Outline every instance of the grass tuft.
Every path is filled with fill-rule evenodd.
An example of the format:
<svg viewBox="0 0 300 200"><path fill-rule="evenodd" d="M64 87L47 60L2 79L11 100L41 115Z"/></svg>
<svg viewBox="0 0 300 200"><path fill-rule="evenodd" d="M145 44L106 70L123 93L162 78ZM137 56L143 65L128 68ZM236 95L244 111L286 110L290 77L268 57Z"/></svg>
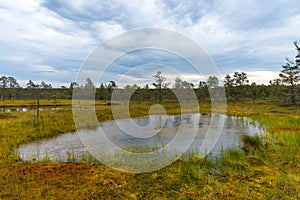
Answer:
<svg viewBox="0 0 300 200"><path fill-rule="evenodd" d="M247 135L243 135L242 139L243 145L242 149L246 152L249 152L251 150L256 150L262 148L263 144L262 140L262 136L257 135L253 136Z"/></svg>

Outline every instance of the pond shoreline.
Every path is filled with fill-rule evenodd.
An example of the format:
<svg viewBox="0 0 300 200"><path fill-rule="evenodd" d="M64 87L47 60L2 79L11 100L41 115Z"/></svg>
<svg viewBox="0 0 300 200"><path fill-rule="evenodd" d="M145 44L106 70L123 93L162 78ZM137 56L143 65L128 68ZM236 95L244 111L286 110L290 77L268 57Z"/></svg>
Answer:
<svg viewBox="0 0 300 200"><path fill-rule="evenodd" d="M246 135L263 134L264 130L260 128L257 122L251 123L249 118L234 116L229 116L212 113L203 115L200 113L188 113L190 114L178 115L153 115L135 118L133 120L143 126L151 123L151 120L157 123L153 129L143 129L148 133L155 130L160 123L161 132L151 138L141 139L133 137L121 136L125 132L116 133L119 127L115 123L129 123L130 119L122 119L105 121L100 123L100 129L106 129L106 133L110 132L114 132L114 138L110 135L107 136L115 143L122 146L121 148L130 148L133 144L136 151L137 150L143 152L146 147L150 149L157 148L162 148L162 144L167 144L170 140L168 134L173 134L172 129L177 135L175 127L183 125L180 117L194 116L199 115L201 117L199 125L194 125L198 132L193 141L194 145L189 146L189 150L185 153L192 154L196 153L198 148L200 147L205 135L200 137L200 135L207 132L207 129L211 122L210 120L212 115L221 116L225 116L224 126L221 132L225 131L226 137L232 137L231 139L227 139L220 135L222 143L215 147L220 150L213 150L214 154L221 151L221 148L240 148L242 144L240 143L242 135ZM85 153L91 153L85 148L94 149L91 146L87 147L81 145L85 141L80 141L77 132L72 132L68 133L63 133L52 138L35 141L25 144L21 144L19 147L21 159L25 161L31 160L38 161L44 160L64 162L76 159L70 159L70 154L74 157L78 158L83 156L86 157ZM156 120L164 118L170 121L159 122ZM81 133L80 138L82 139L88 136L84 133ZM66 145L66 151L60 141L65 141ZM88 134L96 134L89 129L87 129ZM171 120L175 119L180 120L176 122ZM124 126L128 129L129 124ZM31 154L30 151L37 152ZM45 158L40 156L45 154ZM132 129L130 130L136 132L136 130ZM238 130L238 134L234 133ZM184 138L180 139L184 141ZM176 124L174 128L174 123Z"/></svg>
<svg viewBox="0 0 300 200"><path fill-rule="evenodd" d="M43 162L39 163L21 162L15 153L18 145L25 142L34 141L43 138L49 138L75 130L71 109L65 108L55 111L42 111L39 123L34 125L32 116L22 113L14 113L15 118L0 120L0 131L2 144L0 157L1 161L0 175L0 197L7 199L33 198L42 199L48 198L61 199L77 195L87 199L108 198L129 199L133 197L147 198L151 199L161 197L161 193L170 198L187 198L198 199L199 197L227 199L267 199L288 197L295 199L300 198L300 167L300 153L299 139L300 111L292 106L287 108L268 101L247 101L243 102L228 103L227 115L244 116L249 117L267 128L265 145L247 152L240 150L227 150L215 162L205 159L194 158L190 159L180 159L171 165L155 172L138 174L127 173L121 172L103 165L84 162L78 163L71 162L63 163L55 163ZM97 115L100 122L112 119L109 106L98 107ZM132 110L132 116L136 117L147 114L149 105L134 104ZM178 114L178 109L170 103L164 106L169 113ZM209 105L208 102L200 107L201 112L210 112Z"/></svg>

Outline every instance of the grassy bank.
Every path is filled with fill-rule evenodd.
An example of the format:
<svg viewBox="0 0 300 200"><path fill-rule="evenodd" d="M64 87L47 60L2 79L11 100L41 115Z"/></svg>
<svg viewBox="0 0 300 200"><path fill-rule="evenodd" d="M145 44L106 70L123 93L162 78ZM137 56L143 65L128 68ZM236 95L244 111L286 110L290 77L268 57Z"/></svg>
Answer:
<svg viewBox="0 0 300 200"><path fill-rule="evenodd" d="M54 107L71 106L72 104L72 100L47 100L43 99L41 100L1 100L0 103L0 108L17 108L21 107L26 108L47 107ZM95 104L98 105L105 105L110 103L110 101L95 101Z"/></svg>
<svg viewBox="0 0 300 200"><path fill-rule="evenodd" d="M82 163L23 163L19 161L16 153L17 145L42 138L52 137L58 134L75 130L71 108L67 106L57 110L45 110L40 112L38 123L35 122L35 111L0 113L0 198L7 199L74 199L74 195L79 199L149 199L245 199L295 199L300 198L300 115L299 108L278 105L261 101L257 102L250 101L243 103L228 103L227 114L248 116L266 126L268 131L264 140L265 144L255 149L250 149L247 153L241 150L228 150L216 161L207 160L195 157L191 159L180 159L171 165L156 172L140 174L133 174L116 171L100 164ZM152 102L135 102L130 107L130 113L132 117L147 115ZM110 107L107 103L98 102L99 106L96 107L98 120L101 121L113 119ZM179 114L180 110L175 102L164 102L168 114ZM210 103L200 103L200 112L210 112ZM15 101L7 103L16 106L22 106L27 103ZM63 104L70 105L70 101L62 100Z"/></svg>

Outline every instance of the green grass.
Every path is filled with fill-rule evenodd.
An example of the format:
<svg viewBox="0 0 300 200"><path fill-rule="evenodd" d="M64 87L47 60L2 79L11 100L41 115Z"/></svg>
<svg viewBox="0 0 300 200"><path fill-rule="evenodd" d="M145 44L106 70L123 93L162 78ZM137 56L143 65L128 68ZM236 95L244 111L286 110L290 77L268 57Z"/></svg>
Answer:
<svg viewBox="0 0 300 200"><path fill-rule="evenodd" d="M252 136L247 135L243 135L242 140L244 145L243 145L242 149L246 152L248 152L253 149L255 150L256 149L262 148L263 144L262 136L258 135Z"/></svg>
<svg viewBox="0 0 300 200"><path fill-rule="evenodd" d="M21 107L36 107L38 103L38 101L36 100L1 100L0 103L0 108L6 108L10 107L14 108ZM72 100L60 100L62 99L54 100L49 100L41 99L43 100L39 100L39 106L42 107L56 107L67 106L71 106L72 104ZM95 104L98 105L106 105L110 103L109 101L96 101Z"/></svg>
<svg viewBox="0 0 300 200"><path fill-rule="evenodd" d="M43 138L52 137L62 133L75 130L71 108L66 106L58 110L45 110L40 112L40 119L35 124L35 111L4 113L0 113L0 199L75 199L103 199L295 199L300 198L300 113L299 108L278 105L265 101L248 101L244 103L228 103L227 114L235 115L248 116L267 127L267 132L263 139L263 146L259 138L247 138L247 142L253 145L259 146L259 148L251 148L247 153L240 149L230 149L222 153L221 157L215 160L204 159L193 156L180 159L169 166L155 172L138 174L134 174L117 171L103 165L90 162L74 163L50 163L46 162L38 163L24 163L18 160L17 148L20 144ZM133 102L130 106L130 113L132 117L137 117L147 115L152 102ZM113 119L110 107L106 102L98 102L97 111L97 117L99 121L109 120ZM168 114L179 114L180 110L175 102L163 102ZM200 102L200 112L210 112L210 104L206 102ZM7 104L20 107L27 102L21 101L7 102L0 102L3 107ZM70 105L71 101L61 100L63 104Z"/></svg>

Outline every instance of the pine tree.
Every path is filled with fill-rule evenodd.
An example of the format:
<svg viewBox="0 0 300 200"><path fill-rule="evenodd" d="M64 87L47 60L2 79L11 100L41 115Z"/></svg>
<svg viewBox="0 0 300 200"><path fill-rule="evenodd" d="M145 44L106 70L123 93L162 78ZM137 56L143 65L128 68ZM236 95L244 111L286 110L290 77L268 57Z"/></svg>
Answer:
<svg viewBox="0 0 300 200"><path fill-rule="evenodd" d="M297 83L300 79L300 75L299 77L300 71L300 51L299 42L295 41L293 44L295 45L297 52L297 56L295 57L295 61L292 60L288 58L286 58L287 63L284 65L282 65L282 69L283 68L280 74L279 75L283 82L289 85L290 87L290 93L292 101L292 102L295 106L297 104L295 88Z"/></svg>

